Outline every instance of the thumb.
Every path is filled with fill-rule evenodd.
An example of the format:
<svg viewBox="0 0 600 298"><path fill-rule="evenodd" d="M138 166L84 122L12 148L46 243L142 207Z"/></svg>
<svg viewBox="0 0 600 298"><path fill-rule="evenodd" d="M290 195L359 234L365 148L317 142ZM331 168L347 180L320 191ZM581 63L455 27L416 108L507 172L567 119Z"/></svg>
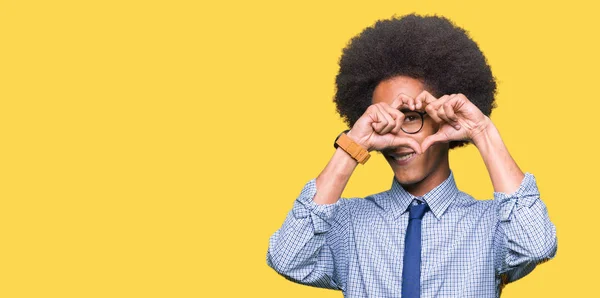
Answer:
<svg viewBox="0 0 600 298"><path fill-rule="evenodd" d="M394 136L394 137L390 145L392 145L389 147L407 146L414 150L417 154L421 154L423 151L420 146L418 142L411 138L407 137L400 137Z"/></svg>
<svg viewBox="0 0 600 298"><path fill-rule="evenodd" d="M439 142L445 142L447 139L445 135L445 134L440 131L438 131L438 132L425 138L422 143L421 146L421 150L424 152L432 145Z"/></svg>

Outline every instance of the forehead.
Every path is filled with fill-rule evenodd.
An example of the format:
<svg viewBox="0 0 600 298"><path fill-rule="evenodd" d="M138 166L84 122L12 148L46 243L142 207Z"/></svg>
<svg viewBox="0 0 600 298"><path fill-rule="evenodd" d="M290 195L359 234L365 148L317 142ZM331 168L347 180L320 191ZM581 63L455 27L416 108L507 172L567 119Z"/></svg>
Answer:
<svg viewBox="0 0 600 298"><path fill-rule="evenodd" d="M381 82L377 85L373 93L372 103L387 102L385 103L391 104L395 98L399 97L399 94L403 93L410 96L414 98L415 97L424 90L423 84L420 80L405 76L396 76Z"/></svg>

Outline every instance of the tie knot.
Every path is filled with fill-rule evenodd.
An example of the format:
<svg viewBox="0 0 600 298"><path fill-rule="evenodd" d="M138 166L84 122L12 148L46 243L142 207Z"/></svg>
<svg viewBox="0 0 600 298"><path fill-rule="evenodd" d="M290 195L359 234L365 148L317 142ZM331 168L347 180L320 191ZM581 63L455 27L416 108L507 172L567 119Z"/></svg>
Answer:
<svg viewBox="0 0 600 298"><path fill-rule="evenodd" d="M409 209L409 219L422 219L424 215L429 209L428 205L425 203L420 203L422 204L415 205L411 205Z"/></svg>

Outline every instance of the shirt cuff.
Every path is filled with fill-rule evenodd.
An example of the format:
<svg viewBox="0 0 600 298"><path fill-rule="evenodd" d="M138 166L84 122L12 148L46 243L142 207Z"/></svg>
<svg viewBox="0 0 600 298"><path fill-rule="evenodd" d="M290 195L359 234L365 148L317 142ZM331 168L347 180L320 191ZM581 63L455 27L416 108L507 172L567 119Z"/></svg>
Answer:
<svg viewBox="0 0 600 298"><path fill-rule="evenodd" d="M514 210L519 210L525 207L530 208L539 198L539 192L535 178L532 174L527 172L518 189L513 194L508 194L501 192L494 192L494 199L500 202L500 210L499 212L500 220L505 221L509 220Z"/></svg>
<svg viewBox="0 0 600 298"><path fill-rule="evenodd" d="M335 215L337 208L343 204L343 199L341 198L333 204L318 204L313 201L313 198L317 192L316 185L316 178L313 178L305 184L300 194L294 203L293 212L294 216L298 219L305 218L310 216L316 233L328 232L330 226L329 222Z"/></svg>

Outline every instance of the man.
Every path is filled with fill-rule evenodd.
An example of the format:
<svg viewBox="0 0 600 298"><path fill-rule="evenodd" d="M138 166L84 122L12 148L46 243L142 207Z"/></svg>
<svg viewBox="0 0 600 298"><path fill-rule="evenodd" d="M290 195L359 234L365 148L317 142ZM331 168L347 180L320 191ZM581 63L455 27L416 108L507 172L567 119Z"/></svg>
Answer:
<svg viewBox="0 0 600 298"><path fill-rule="evenodd" d="M337 136L334 155L318 177L307 182L281 227L269 239L267 264L291 281L313 286L342 290L345 297L499 297L503 286L528 274L539 264L554 257L557 249L556 231L540 198L534 175L521 171L509 153L489 116L495 104L496 83L484 56L465 31L443 17L412 15L379 21L351 40L341 56L335 100L338 112L352 128ZM457 189L448 160L449 149L473 143L481 154L494 188L494 200L480 201ZM382 153L394 172L391 189L363 198L339 198L355 167L366 162L373 150Z"/></svg>

